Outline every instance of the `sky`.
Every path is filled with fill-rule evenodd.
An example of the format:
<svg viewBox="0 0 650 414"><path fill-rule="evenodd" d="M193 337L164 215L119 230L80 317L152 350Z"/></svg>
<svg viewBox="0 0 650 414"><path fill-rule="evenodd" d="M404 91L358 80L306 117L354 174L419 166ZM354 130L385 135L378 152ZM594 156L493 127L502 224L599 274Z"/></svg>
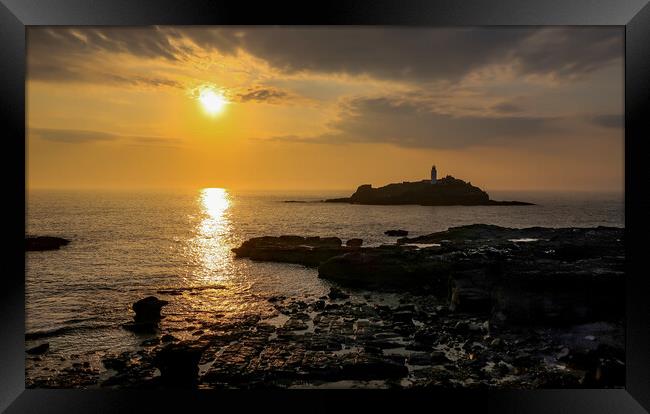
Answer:
<svg viewBox="0 0 650 414"><path fill-rule="evenodd" d="M427 178L432 164L436 164L439 176L454 175L486 190L622 191L624 186L624 35L621 27L485 27L451 28L361 27L266 27L158 26L134 28L92 27L29 27L27 35L27 183L28 189L106 189L223 187L235 190L354 190L360 184L380 185Z"/></svg>

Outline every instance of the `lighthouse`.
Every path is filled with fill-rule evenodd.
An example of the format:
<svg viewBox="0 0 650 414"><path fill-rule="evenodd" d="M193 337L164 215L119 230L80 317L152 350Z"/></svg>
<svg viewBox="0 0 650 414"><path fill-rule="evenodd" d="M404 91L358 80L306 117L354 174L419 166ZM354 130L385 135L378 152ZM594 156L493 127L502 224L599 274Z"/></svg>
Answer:
<svg viewBox="0 0 650 414"><path fill-rule="evenodd" d="M437 183L437 172L436 167L434 164L431 169L431 184L433 185Z"/></svg>

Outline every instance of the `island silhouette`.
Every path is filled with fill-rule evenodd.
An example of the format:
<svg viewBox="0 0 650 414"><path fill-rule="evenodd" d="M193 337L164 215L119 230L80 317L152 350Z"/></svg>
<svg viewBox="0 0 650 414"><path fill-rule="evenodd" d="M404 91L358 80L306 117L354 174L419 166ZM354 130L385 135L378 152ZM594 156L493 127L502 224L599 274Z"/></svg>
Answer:
<svg viewBox="0 0 650 414"><path fill-rule="evenodd" d="M516 206L533 205L532 203L517 201L501 201L491 200L487 192L467 182L449 175L438 180L436 166L432 165L431 178L413 182L392 183L378 188L373 188L371 184L360 185L350 197L328 199L324 202L375 205L407 205L411 204L429 206L446 206L455 205L478 206Z"/></svg>

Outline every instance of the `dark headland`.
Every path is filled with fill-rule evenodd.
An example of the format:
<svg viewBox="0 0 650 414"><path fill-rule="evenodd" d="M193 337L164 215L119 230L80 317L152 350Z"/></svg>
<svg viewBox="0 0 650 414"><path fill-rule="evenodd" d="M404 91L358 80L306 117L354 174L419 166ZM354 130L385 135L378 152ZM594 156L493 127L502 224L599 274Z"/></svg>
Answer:
<svg viewBox="0 0 650 414"><path fill-rule="evenodd" d="M437 180L434 166L431 179L414 182L393 183L375 189L369 184L360 185L351 197L328 199L324 202L375 205L409 205L442 206L460 205L473 206L515 206L532 205L532 203L517 201L499 201L491 200L487 192L467 182L449 175Z"/></svg>

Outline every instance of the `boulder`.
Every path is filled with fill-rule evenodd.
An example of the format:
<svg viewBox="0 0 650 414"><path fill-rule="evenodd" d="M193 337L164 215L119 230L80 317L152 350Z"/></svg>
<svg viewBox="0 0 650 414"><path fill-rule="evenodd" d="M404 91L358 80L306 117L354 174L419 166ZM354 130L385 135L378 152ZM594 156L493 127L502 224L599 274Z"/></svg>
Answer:
<svg viewBox="0 0 650 414"><path fill-rule="evenodd" d="M58 237L46 236L27 236L25 239L25 251L40 251L55 250L59 250L61 246L65 246L69 244L70 240Z"/></svg>
<svg viewBox="0 0 650 414"><path fill-rule="evenodd" d="M163 306L167 305L169 301L161 300L153 296L149 296L134 303L132 307L135 313L134 319L136 323L156 323L160 321L161 317L160 312Z"/></svg>

